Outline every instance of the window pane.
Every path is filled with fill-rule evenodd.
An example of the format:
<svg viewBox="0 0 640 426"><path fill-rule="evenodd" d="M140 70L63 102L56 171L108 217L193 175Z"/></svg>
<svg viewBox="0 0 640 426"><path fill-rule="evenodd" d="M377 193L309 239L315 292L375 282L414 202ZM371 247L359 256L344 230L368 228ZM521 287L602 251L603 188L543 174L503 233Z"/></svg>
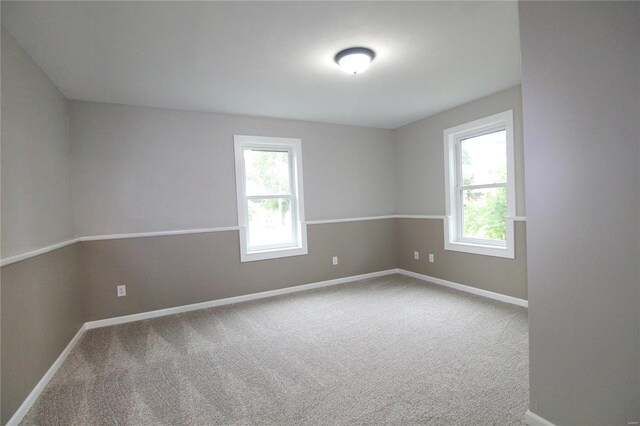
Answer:
<svg viewBox="0 0 640 426"><path fill-rule="evenodd" d="M504 183L507 179L507 162L506 139L506 131L502 130L483 135L466 139L461 141L462 185L474 185L498 183Z"/></svg>
<svg viewBox="0 0 640 426"><path fill-rule="evenodd" d="M272 199L248 200L248 247L255 247L294 244L292 231L293 227L291 208L291 203L289 198L276 198Z"/></svg>
<svg viewBox="0 0 640 426"><path fill-rule="evenodd" d="M462 191L463 203L463 238L470 238L506 241L506 222L505 218L507 210L507 203L506 188L502 187L496 188L488 188Z"/></svg>
<svg viewBox="0 0 640 426"><path fill-rule="evenodd" d="M246 149L244 153L246 180L246 187L247 195L279 195L290 194L290 186L289 153L280 151L265 151Z"/></svg>

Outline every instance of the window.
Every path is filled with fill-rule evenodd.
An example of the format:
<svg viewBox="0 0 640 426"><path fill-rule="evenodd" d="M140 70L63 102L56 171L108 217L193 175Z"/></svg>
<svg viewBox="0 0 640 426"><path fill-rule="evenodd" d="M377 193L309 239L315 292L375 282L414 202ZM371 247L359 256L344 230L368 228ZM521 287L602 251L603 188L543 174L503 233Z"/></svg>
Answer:
<svg viewBox="0 0 640 426"><path fill-rule="evenodd" d="M514 240L513 217L515 213L514 157L513 138L513 122L512 111L508 111L444 130L446 202L445 235L445 249L465 252L503 257L514 258Z"/></svg>
<svg viewBox="0 0 640 426"><path fill-rule="evenodd" d="M301 146L301 139L248 136L234 135L238 218L240 230L241 262L307 254L306 229L304 222Z"/></svg>

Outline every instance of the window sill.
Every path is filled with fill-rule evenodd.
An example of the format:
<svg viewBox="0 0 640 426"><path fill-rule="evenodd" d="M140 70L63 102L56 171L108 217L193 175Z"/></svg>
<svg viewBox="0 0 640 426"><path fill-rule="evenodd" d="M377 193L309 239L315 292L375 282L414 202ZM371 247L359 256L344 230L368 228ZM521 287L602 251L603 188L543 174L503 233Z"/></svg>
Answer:
<svg viewBox="0 0 640 426"><path fill-rule="evenodd" d="M445 241L445 250L455 251L467 253L514 259L515 255L513 245L507 245L506 247L502 247L493 245L486 245L455 241Z"/></svg>
<svg viewBox="0 0 640 426"><path fill-rule="evenodd" d="M261 251L246 252L242 251L241 254L241 262L246 262L264 260L303 255L308 255L308 250L306 246L304 247L291 247L265 250Z"/></svg>

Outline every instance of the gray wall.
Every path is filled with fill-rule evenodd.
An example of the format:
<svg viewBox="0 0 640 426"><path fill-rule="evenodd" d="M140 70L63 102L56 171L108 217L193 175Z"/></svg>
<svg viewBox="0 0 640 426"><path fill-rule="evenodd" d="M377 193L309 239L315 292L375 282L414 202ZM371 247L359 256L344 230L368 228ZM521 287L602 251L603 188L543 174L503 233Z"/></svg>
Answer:
<svg viewBox="0 0 640 426"><path fill-rule="evenodd" d="M1 47L2 57L1 71L2 77L2 126L1 203L2 207L1 228L2 233L1 248L2 258L36 249L69 239L73 236L72 212L71 205L69 123L66 100L56 87L7 32L3 30Z"/></svg>
<svg viewBox="0 0 640 426"><path fill-rule="evenodd" d="M171 236L95 241L81 243L84 270L83 283L85 290L84 308L87 321L248 294L337 278L396 268L394 219L311 225L308 229L309 255L270 260L240 263L239 254L239 235L237 231ZM126 283L128 292L126 298L116 298L115 283ZM330 258L335 255L339 257L339 265L333 267Z"/></svg>
<svg viewBox="0 0 640 426"><path fill-rule="evenodd" d="M514 139L516 175L516 215L525 216L524 187L524 157L523 153L521 91L520 86L511 88L419 121L399 128L395 130L395 140L396 202L398 213L403 214L430 215L445 215L445 196L443 131L448 128L511 109L514 111Z"/></svg>
<svg viewBox="0 0 640 426"><path fill-rule="evenodd" d="M640 85L640 3L522 2L520 6L526 170L527 226L530 344L530 410L556 424L623 424L640 420L640 364L639 197Z"/></svg>
<svg viewBox="0 0 640 426"><path fill-rule="evenodd" d="M444 221L439 219L397 219L396 231L398 264L399 268L442 279L522 299L527 299L527 281L526 228L524 222L515 222L515 259L511 259L445 250L443 242ZM428 263L428 253L434 254L435 263ZM414 260L414 254L416 250L420 252L420 260Z"/></svg>
<svg viewBox="0 0 640 426"><path fill-rule="evenodd" d="M71 106L71 131L74 172L74 203L77 234L84 236L89 235L232 226L237 224L233 142L233 134L292 137L302 138L306 220L343 218L393 214L395 210L394 193L394 151L392 131L388 130L271 119L72 101Z"/></svg>
<svg viewBox="0 0 640 426"><path fill-rule="evenodd" d="M229 226L237 225L233 134L246 134L302 138L306 219L311 220L385 215L394 214L394 148L392 131L388 130L171 110L74 101L71 105L71 129L76 230L79 236ZM391 268L396 266L393 220L311 225L308 230L309 255L240 264L238 232L90 242L82 243L86 320L92 320L205 301ZM114 289L117 283L127 284L127 298L116 298ZM341 256L340 266L331 268L331 255Z"/></svg>
<svg viewBox="0 0 640 426"><path fill-rule="evenodd" d="M396 202L398 214L445 215L444 150L443 131L448 128L504 111L514 110L514 139L516 163L516 215L525 216L524 187L524 164L522 126L521 87L517 86L512 88L402 127L395 130L396 178ZM444 250L444 234L443 221L438 219L398 219L398 249L399 267L415 272L520 298L527 299L526 227L524 222L516 223L515 242L516 246L515 259L509 259ZM413 253L417 249L422 255L419 261L413 260ZM434 264L428 262L428 253L436 254Z"/></svg>
<svg viewBox="0 0 640 426"><path fill-rule="evenodd" d="M1 166L2 206L2 256L6 257L52 244L72 237L72 222L70 172L70 149L67 106L66 101L53 84L16 43L10 35L3 31L1 51L2 85L2 162ZM2 267L0 277L1 284L0 307L2 328L0 353L2 422L6 422L56 359L82 324L82 289L80 285L78 249L77 245L63 248L44 255Z"/></svg>

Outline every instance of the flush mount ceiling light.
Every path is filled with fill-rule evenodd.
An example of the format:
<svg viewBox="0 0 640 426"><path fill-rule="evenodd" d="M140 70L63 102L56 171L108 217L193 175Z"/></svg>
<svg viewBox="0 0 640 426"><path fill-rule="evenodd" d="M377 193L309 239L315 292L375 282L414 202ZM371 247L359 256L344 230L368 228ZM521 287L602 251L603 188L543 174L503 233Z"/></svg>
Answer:
<svg viewBox="0 0 640 426"><path fill-rule="evenodd" d="M334 59L343 71L349 74L358 74L364 72L369 66L375 56L375 52L373 50L363 47L353 47L351 48L345 49L337 53Z"/></svg>

